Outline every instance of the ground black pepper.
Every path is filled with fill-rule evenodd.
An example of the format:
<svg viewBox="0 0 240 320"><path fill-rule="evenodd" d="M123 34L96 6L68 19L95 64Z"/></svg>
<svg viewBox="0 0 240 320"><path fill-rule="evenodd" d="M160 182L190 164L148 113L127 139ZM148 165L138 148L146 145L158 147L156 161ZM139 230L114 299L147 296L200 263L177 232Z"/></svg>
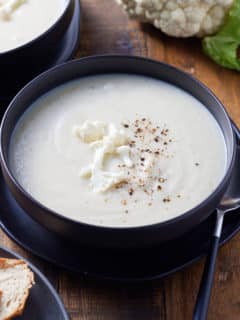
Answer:
<svg viewBox="0 0 240 320"><path fill-rule="evenodd" d="M166 125L162 126L156 125L146 117L139 117L138 115L134 121L127 121L122 124L124 128L129 129L128 132L132 132L134 139L129 142L128 144L131 149L132 159L134 163L134 167L128 168L127 172L128 180L126 185L122 185L117 188L124 188L127 184L127 187L124 191L123 195L125 198L122 199L121 204L126 207L127 203L125 191L126 190L127 193L135 203L137 202L136 198L137 194L136 191L144 192L149 199L148 205L152 206L153 194L164 189L163 183L167 180L161 176L161 170L156 167L162 157L167 158L171 157L168 151L168 145L173 141L171 136L169 138L169 130ZM163 202L166 203L172 200L168 197L163 198ZM121 168L125 168L122 165Z"/></svg>

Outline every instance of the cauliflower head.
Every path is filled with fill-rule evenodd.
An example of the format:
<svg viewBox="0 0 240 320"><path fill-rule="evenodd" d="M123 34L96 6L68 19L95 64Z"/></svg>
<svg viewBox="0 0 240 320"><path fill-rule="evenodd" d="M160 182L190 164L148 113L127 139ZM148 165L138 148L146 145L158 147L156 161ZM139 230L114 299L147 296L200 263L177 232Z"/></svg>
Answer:
<svg viewBox="0 0 240 320"><path fill-rule="evenodd" d="M178 37L189 37L196 36L201 37L213 34L217 32L223 24L227 13L235 0L116 0L130 16L144 22L149 22L168 35Z"/></svg>

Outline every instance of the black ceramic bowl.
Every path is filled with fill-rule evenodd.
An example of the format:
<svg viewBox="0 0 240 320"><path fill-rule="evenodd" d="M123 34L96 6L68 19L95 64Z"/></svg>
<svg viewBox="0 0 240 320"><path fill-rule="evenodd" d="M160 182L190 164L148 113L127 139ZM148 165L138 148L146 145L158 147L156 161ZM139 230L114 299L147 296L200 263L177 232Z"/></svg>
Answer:
<svg viewBox="0 0 240 320"><path fill-rule="evenodd" d="M0 53L0 71L1 69L0 80L1 90L0 92L1 96L7 97L12 94L12 88L21 88L23 82L25 85L32 77L28 76L32 74L36 76L35 71L40 69L40 66L47 66L54 58L58 53L61 48L61 41L66 31L69 26L73 16L75 4L75 0L66 0L66 6L62 13L54 24L51 26L43 33L24 45L17 47L11 50Z"/></svg>
<svg viewBox="0 0 240 320"><path fill-rule="evenodd" d="M37 222L50 230L74 241L76 245L85 245L102 247L125 248L151 246L174 239L196 226L212 213L220 201L228 186L235 158L236 146L235 139L230 120L224 108L218 99L201 83L189 75L169 65L162 63L138 57L114 56L98 56L73 61L54 68L40 75L25 87L14 99L6 112L2 122L1 131L1 164L5 180L12 194L21 207ZM156 78L170 83L190 93L205 105L207 109L211 112L219 124L223 132L227 148L227 167L223 179L215 190L207 199L191 210L169 221L141 227L133 227L115 228L98 226L77 222L62 216L50 210L34 199L21 187L14 177L9 166L8 154L9 144L14 127L25 110L37 99L42 95L57 86L77 78L104 73L127 73L138 74Z"/></svg>

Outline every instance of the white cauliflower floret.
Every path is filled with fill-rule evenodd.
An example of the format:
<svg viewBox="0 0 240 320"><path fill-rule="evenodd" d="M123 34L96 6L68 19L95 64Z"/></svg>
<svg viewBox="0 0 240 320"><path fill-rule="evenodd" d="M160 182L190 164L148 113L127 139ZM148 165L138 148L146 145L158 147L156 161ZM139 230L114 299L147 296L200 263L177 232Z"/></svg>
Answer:
<svg viewBox="0 0 240 320"><path fill-rule="evenodd" d="M102 193L125 181L126 181L126 176L122 171L116 172L109 172L101 170L96 170L95 172L94 170L91 179L91 184L94 192L97 193Z"/></svg>
<svg viewBox="0 0 240 320"><path fill-rule="evenodd" d="M234 0L116 0L132 18L136 18L144 22L149 22L159 29L163 32L171 36L180 37L202 36L209 35L216 33L224 22L225 17Z"/></svg>
<svg viewBox="0 0 240 320"><path fill-rule="evenodd" d="M81 127L77 126L74 127L74 133L83 141L87 143L93 142L98 140L102 139L105 133L106 125L105 123L98 121L92 121L94 122L89 121L85 121L83 125Z"/></svg>
<svg viewBox="0 0 240 320"><path fill-rule="evenodd" d="M110 156L118 155L125 166L130 168L134 165L130 157L130 148L128 145L129 139L123 129L117 129L114 124L108 124L97 121L92 122L87 120L81 127L76 126L73 131L76 136L84 142L90 143L90 147L94 149L94 155L92 163L80 171L80 176L87 179L90 179L91 184L94 192L104 192L121 183L127 181L127 175L123 170L113 171L104 171L104 165L105 159Z"/></svg>

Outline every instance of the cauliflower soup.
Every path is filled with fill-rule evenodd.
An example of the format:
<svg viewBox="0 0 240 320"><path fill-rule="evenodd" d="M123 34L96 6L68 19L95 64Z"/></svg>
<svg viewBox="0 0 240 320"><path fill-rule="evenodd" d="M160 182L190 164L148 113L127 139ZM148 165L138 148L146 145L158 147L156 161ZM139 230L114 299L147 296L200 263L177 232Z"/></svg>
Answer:
<svg viewBox="0 0 240 320"><path fill-rule="evenodd" d="M165 221L178 216L198 205L214 191L224 175L226 166L226 148L222 131L211 113L194 97L172 85L147 77L119 74L86 77L63 85L42 96L24 113L13 132L9 153L11 170L22 187L37 200L47 207L71 219L96 225L122 227L147 225Z"/></svg>
<svg viewBox="0 0 240 320"><path fill-rule="evenodd" d="M67 0L0 0L0 53L14 49L25 44L38 37L53 25L61 15L66 7L67 3Z"/></svg>

